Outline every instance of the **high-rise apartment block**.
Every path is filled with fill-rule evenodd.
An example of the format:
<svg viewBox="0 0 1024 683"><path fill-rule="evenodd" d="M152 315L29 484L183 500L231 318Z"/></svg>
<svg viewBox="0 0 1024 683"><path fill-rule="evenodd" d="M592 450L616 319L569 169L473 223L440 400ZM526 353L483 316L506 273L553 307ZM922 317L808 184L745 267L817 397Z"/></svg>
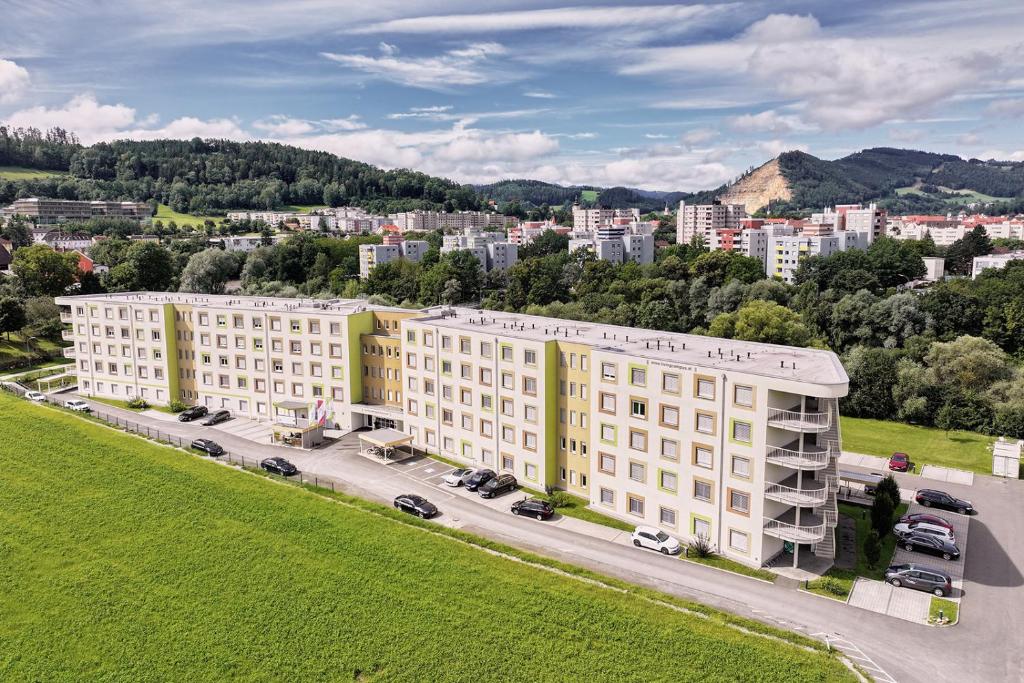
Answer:
<svg viewBox="0 0 1024 683"><path fill-rule="evenodd" d="M0 214L5 220L17 216L25 217L38 225L53 225L74 221L84 221L96 217L114 217L137 221L148 219L152 214L152 207L144 202L90 201L78 201L42 198L24 198L15 200L12 204L3 209Z"/></svg>
<svg viewBox="0 0 1024 683"><path fill-rule="evenodd" d="M420 261L429 247L429 243L422 240L404 240L402 236L393 232L389 232L384 235L383 244L379 245L364 244L359 246L359 257L360 277L366 279L374 268L378 265L399 259L404 259L414 262Z"/></svg>
<svg viewBox="0 0 1024 683"><path fill-rule="evenodd" d="M478 230L466 228L461 234L449 235L444 235L440 253L445 254L460 251L467 251L475 256L485 271L509 269L518 259L518 245L505 241L505 234L501 232L482 232Z"/></svg>
<svg viewBox="0 0 1024 683"><path fill-rule="evenodd" d="M808 553L833 558L840 441L838 399L847 393L848 379L835 353L465 308L437 308L418 311L374 306L351 300L306 300L162 293L125 293L59 297L82 393L121 400L139 396L160 405L176 400L230 410L237 415L269 423L275 440L312 447L324 428L390 427L411 436L414 445L464 464L514 474L525 486L561 488L588 499L590 507L622 520L655 526L688 540L703 535L726 557L760 567L792 547L792 563Z"/></svg>
<svg viewBox="0 0 1024 683"><path fill-rule="evenodd" d="M653 224L646 222L637 222L625 217L612 218L612 223L602 225L594 229L574 229L570 234L569 250L584 249L592 251L598 259L618 263L633 262L643 265L654 263L654 247Z"/></svg>
<svg viewBox="0 0 1024 683"><path fill-rule="evenodd" d="M428 232L438 230L455 230L497 228L505 228L516 224L517 220L514 216L506 216L502 214L475 211L443 212L417 210L389 215L390 222L398 227L401 232Z"/></svg>
<svg viewBox="0 0 1024 683"><path fill-rule="evenodd" d="M585 208L575 204L572 208L574 231L594 231L603 226L611 225L615 219L625 219L630 222L640 222L640 212L638 208L617 209L599 208Z"/></svg>
<svg viewBox="0 0 1024 683"><path fill-rule="evenodd" d="M735 230L741 227L740 221L747 216L744 204L724 204L717 202L710 204L691 204L681 201L677 215L677 244L688 244L696 237L700 237L706 245L712 245L717 230Z"/></svg>

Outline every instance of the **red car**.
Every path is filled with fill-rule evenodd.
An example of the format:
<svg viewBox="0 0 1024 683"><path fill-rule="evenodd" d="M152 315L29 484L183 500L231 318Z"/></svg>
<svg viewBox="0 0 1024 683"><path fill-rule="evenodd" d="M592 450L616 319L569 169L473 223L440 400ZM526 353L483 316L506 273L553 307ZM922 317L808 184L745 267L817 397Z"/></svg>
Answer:
<svg viewBox="0 0 1024 683"><path fill-rule="evenodd" d="M925 523L945 528L953 532L953 525L944 519L935 515L923 513L914 513L902 516L898 522L902 524Z"/></svg>
<svg viewBox="0 0 1024 683"><path fill-rule="evenodd" d="M888 468L893 471L906 472L909 470L910 466L909 456L907 454L900 452L893 453L888 462Z"/></svg>

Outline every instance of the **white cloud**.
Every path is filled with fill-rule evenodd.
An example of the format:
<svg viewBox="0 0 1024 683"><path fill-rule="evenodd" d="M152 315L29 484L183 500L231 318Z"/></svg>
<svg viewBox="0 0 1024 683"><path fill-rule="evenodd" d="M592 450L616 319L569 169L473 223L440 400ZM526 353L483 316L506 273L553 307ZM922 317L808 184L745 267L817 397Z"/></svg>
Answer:
<svg viewBox="0 0 1024 683"><path fill-rule="evenodd" d="M980 135L974 132L968 132L958 136L956 139L957 145L968 146L975 146L983 143L983 141Z"/></svg>
<svg viewBox="0 0 1024 683"><path fill-rule="evenodd" d="M809 128L796 115L782 115L773 110L767 110L756 114L746 114L734 117L729 120L729 125L735 130L742 132L761 132L784 133L796 130L805 130Z"/></svg>
<svg viewBox="0 0 1024 683"><path fill-rule="evenodd" d="M647 139L657 140L660 139L668 139L669 135L665 134L655 133L647 133L643 136Z"/></svg>
<svg viewBox="0 0 1024 683"><path fill-rule="evenodd" d="M532 98L545 99L554 99L558 97L558 96L552 93L544 91L527 91L523 93L523 96Z"/></svg>
<svg viewBox="0 0 1024 683"><path fill-rule="evenodd" d="M477 85L498 80L496 72L492 69L487 69L485 64L492 56L505 54L506 50L501 44L490 42L470 44L462 48L454 49L437 56L400 58L394 55L385 55L378 57L356 54L320 53L325 57L339 64L381 79L408 86L437 90L448 90L453 86Z"/></svg>
<svg viewBox="0 0 1024 683"><path fill-rule="evenodd" d="M324 129L332 132L341 131L349 131L365 129L368 125L362 121L359 115L354 114L347 117L339 118L326 119L319 122Z"/></svg>
<svg viewBox="0 0 1024 683"><path fill-rule="evenodd" d="M264 119L255 121L251 126L270 135L300 135L313 132L316 128L311 122L301 119L292 118L282 115L275 115Z"/></svg>
<svg viewBox="0 0 1024 683"><path fill-rule="evenodd" d="M784 152L791 151L802 151L806 152L809 147L805 144L795 143L778 139L773 139L757 142L757 148L773 158Z"/></svg>
<svg viewBox="0 0 1024 683"><path fill-rule="evenodd" d="M10 60L0 59L0 104L9 104L18 101L27 90L30 83L29 73L25 68Z"/></svg>
<svg viewBox="0 0 1024 683"><path fill-rule="evenodd" d="M916 143L925 137L925 131L920 129L906 128L893 128L888 131L889 138L894 141L904 143Z"/></svg>
<svg viewBox="0 0 1024 683"><path fill-rule="evenodd" d="M744 33L743 38L749 40L766 43L799 40L812 37L818 34L821 29L819 21L812 15L802 16L798 15L772 14L750 25Z"/></svg>
<svg viewBox="0 0 1024 683"><path fill-rule="evenodd" d="M1005 99L991 102L986 109L987 113L1004 118L1015 118L1024 116L1024 99Z"/></svg>
<svg viewBox="0 0 1024 683"><path fill-rule="evenodd" d="M680 136L680 140L684 145L691 146L704 144L710 141L719 135L717 130L710 128L696 128L685 133Z"/></svg>
<svg viewBox="0 0 1024 683"><path fill-rule="evenodd" d="M1024 149L1015 151L1008 151L996 149L988 149L975 156L975 158L986 160L1009 161L1024 161Z"/></svg>
<svg viewBox="0 0 1024 683"><path fill-rule="evenodd" d="M437 15L396 19L372 24L354 29L353 33L418 33L423 34L462 33L558 29L616 29L642 25L671 28L709 14L722 12L731 6L683 5L643 5L612 7L568 7L547 9L464 14Z"/></svg>
<svg viewBox="0 0 1024 683"><path fill-rule="evenodd" d="M393 56L399 53L399 48L395 45L382 41L378 45L378 50L383 54L387 56Z"/></svg>

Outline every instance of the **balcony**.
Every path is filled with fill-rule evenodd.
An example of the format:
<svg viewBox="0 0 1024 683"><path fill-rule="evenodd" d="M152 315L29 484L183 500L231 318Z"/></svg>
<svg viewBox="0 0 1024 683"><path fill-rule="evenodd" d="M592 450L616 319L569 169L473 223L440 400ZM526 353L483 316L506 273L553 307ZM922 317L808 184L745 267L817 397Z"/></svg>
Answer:
<svg viewBox="0 0 1024 683"><path fill-rule="evenodd" d="M795 524L795 512L791 510L776 518L764 520L764 533L771 536L795 543L818 543L825 538L827 530L825 518L806 512L801 513L801 524Z"/></svg>
<svg viewBox="0 0 1024 683"><path fill-rule="evenodd" d="M769 408L768 419L769 426L796 432L811 433L819 433L827 431L831 425L831 417L829 412L802 412L798 410L789 410L777 408Z"/></svg>
<svg viewBox="0 0 1024 683"><path fill-rule="evenodd" d="M793 469L804 470L821 470L828 467L835 452L830 442L829 446L811 445L805 444L801 450L796 440L785 446L768 446L766 450L766 459L768 463L779 465Z"/></svg>
<svg viewBox="0 0 1024 683"><path fill-rule="evenodd" d="M69 329L63 329L61 332L61 338L66 341L74 341L74 331Z"/></svg>
<svg viewBox="0 0 1024 683"><path fill-rule="evenodd" d="M72 312L69 310L63 310L63 308L60 312L60 321L63 323L72 323L73 321Z"/></svg>
<svg viewBox="0 0 1024 683"><path fill-rule="evenodd" d="M797 478L795 474L782 482L765 484L765 498L793 506L812 507L820 506L827 502L829 489L826 482L805 478L798 489L797 485Z"/></svg>
<svg viewBox="0 0 1024 683"><path fill-rule="evenodd" d="M70 347L66 347L62 350L62 354L64 358L75 359L77 352L74 346Z"/></svg>

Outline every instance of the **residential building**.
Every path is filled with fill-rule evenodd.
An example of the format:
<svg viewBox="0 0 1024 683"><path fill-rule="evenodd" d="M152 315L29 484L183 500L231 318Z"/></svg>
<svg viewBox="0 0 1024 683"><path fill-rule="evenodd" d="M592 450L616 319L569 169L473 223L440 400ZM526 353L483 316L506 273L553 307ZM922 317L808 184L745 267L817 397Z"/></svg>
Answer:
<svg viewBox="0 0 1024 683"><path fill-rule="evenodd" d="M1006 267L1009 262L1024 260L1024 250L1012 252L973 257L972 268L972 279L977 278L985 269L1002 269Z"/></svg>
<svg viewBox="0 0 1024 683"><path fill-rule="evenodd" d="M452 212L442 212L419 210L414 211L392 214L388 217L390 222L398 227L400 232L429 232L437 230L456 230L496 228L505 228L516 224L516 217L489 212L470 211Z"/></svg>
<svg viewBox="0 0 1024 683"><path fill-rule="evenodd" d="M374 268L378 265L402 258L414 262L420 261L430 246L428 242L420 240L404 240L402 236L392 231L390 231L384 235L384 242L380 245L373 245L365 244L359 246L359 255L360 277L366 279Z"/></svg>
<svg viewBox="0 0 1024 683"><path fill-rule="evenodd" d="M867 236L862 233L843 231L831 233L823 231L819 234L772 235L768 240L766 264L766 276L779 278L788 283L794 283L796 272L801 262L809 256L828 256L837 252L852 249L867 249Z"/></svg>
<svg viewBox="0 0 1024 683"><path fill-rule="evenodd" d="M572 208L573 220L573 229L577 231L583 230L590 231L596 231L599 227L610 225L616 219L626 219L630 222L640 222L640 210L636 208L615 209L603 208L585 208L575 203Z"/></svg>
<svg viewBox="0 0 1024 683"><path fill-rule="evenodd" d="M308 231L331 231L335 229L336 223L335 217L330 214L271 211L234 211L226 213L229 221L244 221L261 222L272 227L282 226L289 229Z"/></svg>
<svg viewBox="0 0 1024 683"><path fill-rule="evenodd" d="M467 228L460 234L443 236L443 243L440 250L441 254L451 253L457 251L468 251L476 257L485 271L509 269L518 259L518 246L504 240L504 233L496 232L482 232L478 230Z"/></svg>
<svg viewBox="0 0 1024 683"><path fill-rule="evenodd" d="M519 246L523 246L530 243L546 231L551 230L558 234L564 235L572 233L571 228L555 224L553 221L524 221L519 223L515 226L508 229L507 238L510 243Z"/></svg>
<svg viewBox="0 0 1024 683"><path fill-rule="evenodd" d="M587 249L593 252L597 258L615 263L635 262L643 265L653 263L654 259L653 223L634 221L628 218L617 217L609 224L602 225L594 229L584 229L574 228L570 235L569 250Z"/></svg>
<svg viewBox="0 0 1024 683"><path fill-rule="evenodd" d="M696 237L701 237L707 245L712 245L716 231L723 229L734 230L741 228L741 220L747 217L745 206L741 204L723 204L717 201L711 204L691 204L681 201L677 215L677 244L688 244Z"/></svg>
<svg viewBox="0 0 1024 683"><path fill-rule="evenodd" d="M208 239L211 246L221 246L227 251L234 251L251 252L261 246L268 245L274 245L286 239L285 235L274 234L270 236L269 239L261 235L249 235L227 236L218 237Z"/></svg>
<svg viewBox="0 0 1024 683"><path fill-rule="evenodd" d="M724 557L761 567L784 552L784 543L794 543L793 564L808 554L831 559L835 552L837 459L840 449L838 399L847 394L848 378L832 352L461 308L436 308L419 311L373 306L354 300L312 300L163 293L124 293L58 297L80 383L83 394L123 400L138 396L158 405L178 399L269 422L278 441L301 433L303 445L314 445L323 428L391 427L412 436L414 445L458 462L513 473L525 486L563 488L586 498L591 507L623 521L653 525L688 540L705 535Z"/></svg>
<svg viewBox="0 0 1024 683"><path fill-rule="evenodd" d="M926 273L924 279L932 282L942 280L945 275L945 259L942 257L923 257L922 259L926 267Z"/></svg>
<svg viewBox="0 0 1024 683"><path fill-rule="evenodd" d="M0 211L0 215L6 219L15 216L21 216L39 225L54 225L71 221L84 221L94 217L103 216L116 217L139 221L150 218L152 214L152 207L144 202L79 201L43 198L24 198L15 200L12 204Z"/></svg>

